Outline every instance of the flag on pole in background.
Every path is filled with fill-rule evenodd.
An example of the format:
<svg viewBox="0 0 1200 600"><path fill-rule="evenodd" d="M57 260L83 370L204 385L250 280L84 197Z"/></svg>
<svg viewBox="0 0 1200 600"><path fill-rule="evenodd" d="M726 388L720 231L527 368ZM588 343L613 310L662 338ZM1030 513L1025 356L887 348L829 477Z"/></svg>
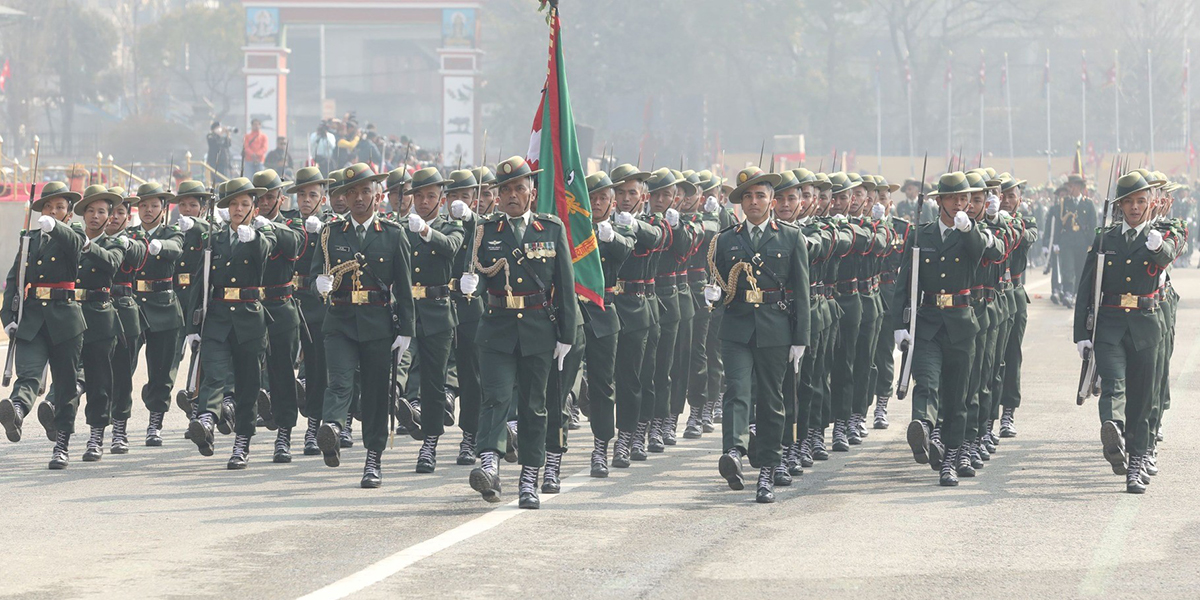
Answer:
<svg viewBox="0 0 1200 600"><path fill-rule="evenodd" d="M3 67L0 71L0 92L5 92L7 80L10 75L10 71L9 60L5 59Z"/></svg>
<svg viewBox="0 0 1200 600"><path fill-rule="evenodd" d="M532 169L544 169L538 177L538 192L537 211L557 215L564 224L574 266L575 286L578 296L604 307L604 283L599 251L591 217L591 209L566 80L565 61L561 37L561 27L556 2L550 2L550 29L548 70L541 101L534 120L527 161Z"/></svg>
<svg viewBox="0 0 1200 600"><path fill-rule="evenodd" d="M979 78L980 94L984 93L985 88L986 72L986 65L984 57L981 51L981 60L979 70Z"/></svg>
<svg viewBox="0 0 1200 600"><path fill-rule="evenodd" d="M1081 56L1081 82L1086 86L1089 82L1089 78L1086 59L1086 51L1084 51Z"/></svg>
<svg viewBox="0 0 1200 600"><path fill-rule="evenodd" d="M1048 49L1046 52L1046 59L1044 67L1043 82L1043 96L1048 99L1050 82L1050 54Z"/></svg>

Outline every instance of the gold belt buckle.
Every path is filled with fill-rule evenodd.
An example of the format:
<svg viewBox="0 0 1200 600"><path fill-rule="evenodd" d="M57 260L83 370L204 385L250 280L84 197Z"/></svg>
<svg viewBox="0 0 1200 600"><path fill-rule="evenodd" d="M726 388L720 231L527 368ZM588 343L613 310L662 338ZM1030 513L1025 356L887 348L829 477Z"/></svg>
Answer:
<svg viewBox="0 0 1200 600"><path fill-rule="evenodd" d="M151 282L146 280L136 280L136 288L138 292L151 292L152 290Z"/></svg>
<svg viewBox="0 0 1200 600"><path fill-rule="evenodd" d="M303 287L303 281L304 277L301 275L294 275L292 279L292 284L294 288L299 288Z"/></svg>
<svg viewBox="0 0 1200 600"><path fill-rule="evenodd" d="M1123 308L1139 308L1138 301L1138 297L1134 295L1130 294L1122 294L1120 300L1120 306Z"/></svg>
<svg viewBox="0 0 1200 600"><path fill-rule="evenodd" d="M76 301L81 302L85 301L87 296L87 289L80 289L76 288L78 289L73 290Z"/></svg>
<svg viewBox="0 0 1200 600"><path fill-rule="evenodd" d="M617 281L613 287L613 291L614 295L620 295L624 293L624 281Z"/></svg>
<svg viewBox="0 0 1200 600"><path fill-rule="evenodd" d="M42 300L49 300L51 297L51 288L46 288L39 287L35 289L35 298Z"/></svg>
<svg viewBox="0 0 1200 600"><path fill-rule="evenodd" d="M369 290L351 290L351 304L365 304L369 303Z"/></svg>
<svg viewBox="0 0 1200 600"><path fill-rule="evenodd" d="M449 281L447 285L448 290L457 292L460 291L459 284L459 279L455 278Z"/></svg>
<svg viewBox="0 0 1200 600"><path fill-rule="evenodd" d="M231 288L227 287L223 289L223 299L227 301L235 301L241 299L241 288Z"/></svg>
<svg viewBox="0 0 1200 600"><path fill-rule="evenodd" d="M519 296L508 295L506 298L506 307L509 309L525 309L525 300L524 296Z"/></svg>
<svg viewBox="0 0 1200 600"><path fill-rule="evenodd" d="M764 293L760 290L746 290L745 293L746 302L753 303L764 303Z"/></svg>
<svg viewBox="0 0 1200 600"><path fill-rule="evenodd" d="M190 273L182 273L177 275L178 284L182 286L186 286L190 285Z"/></svg>
<svg viewBox="0 0 1200 600"><path fill-rule="evenodd" d="M416 300L425 299L427 295L426 287L422 285L413 285L411 289L413 299Z"/></svg>
<svg viewBox="0 0 1200 600"><path fill-rule="evenodd" d="M949 294L936 294L936 306L939 308L949 308L953 307L953 296Z"/></svg>

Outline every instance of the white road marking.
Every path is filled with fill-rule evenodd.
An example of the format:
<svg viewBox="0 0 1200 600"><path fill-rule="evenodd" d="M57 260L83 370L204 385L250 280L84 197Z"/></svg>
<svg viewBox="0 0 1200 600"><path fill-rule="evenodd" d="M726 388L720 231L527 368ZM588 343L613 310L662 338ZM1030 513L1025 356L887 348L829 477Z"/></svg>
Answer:
<svg viewBox="0 0 1200 600"><path fill-rule="evenodd" d="M302 597L298 600L337 600L363 590L434 554L491 529L512 518L528 511L518 508L518 501L514 500L461 525L425 541L416 544L389 556L357 572ZM542 505L555 498L595 480L590 475L590 467L562 480L560 494L541 495Z"/></svg>

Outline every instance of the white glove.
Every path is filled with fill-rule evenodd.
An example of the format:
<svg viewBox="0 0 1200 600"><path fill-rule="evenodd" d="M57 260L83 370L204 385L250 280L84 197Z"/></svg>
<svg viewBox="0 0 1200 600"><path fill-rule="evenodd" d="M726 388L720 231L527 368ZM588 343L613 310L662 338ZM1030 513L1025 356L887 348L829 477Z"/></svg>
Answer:
<svg viewBox="0 0 1200 600"><path fill-rule="evenodd" d="M152 255L157 255L161 252L162 248L161 241L157 240L151 240L148 245L148 252Z"/></svg>
<svg viewBox="0 0 1200 600"><path fill-rule="evenodd" d="M720 301L723 295L723 290L715 284L709 284L704 287L704 296L706 303L710 306L714 305L716 302Z"/></svg>
<svg viewBox="0 0 1200 600"><path fill-rule="evenodd" d="M664 214L665 219L671 228L676 228L679 224L679 220L680 216L678 211L673 208L668 208Z"/></svg>
<svg viewBox="0 0 1200 600"><path fill-rule="evenodd" d="M252 242L255 238L256 233L253 228L245 225L239 225L237 228L237 236L240 242L245 243Z"/></svg>
<svg viewBox="0 0 1200 600"><path fill-rule="evenodd" d="M305 220L304 227L308 233L318 233L323 225L320 219L315 216L310 216Z"/></svg>
<svg viewBox="0 0 1200 600"><path fill-rule="evenodd" d="M407 350L411 342L411 336L398 335L391 346L391 350L396 351L398 350L397 361L401 359Z"/></svg>
<svg viewBox="0 0 1200 600"><path fill-rule="evenodd" d="M199 344L201 340L200 334L194 333L186 336L182 344L184 351L191 347L195 344Z"/></svg>
<svg viewBox="0 0 1200 600"><path fill-rule="evenodd" d="M1084 340L1077 342L1077 350L1082 360L1086 356L1086 352L1093 349L1093 344L1091 340Z"/></svg>
<svg viewBox="0 0 1200 600"><path fill-rule="evenodd" d="M710 213L714 213L718 211L720 207L720 204L718 200L715 196L709 196L706 200L704 206L704 211Z"/></svg>
<svg viewBox="0 0 1200 600"><path fill-rule="evenodd" d="M426 223L422 217L415 213L410 213L408 216L408 227L411 232L420 234L419 233L423 232L426 226Z"/></svg>
<svg viewBox="0 0 1200 600"><path fill-rule="evenodd" d="M1054 252L1058 252L1060 251L1060 247L1058 244L1054 244L1052 249L1053 249Z"/></svg>
<svg viewBox="0 0 1200 600"><path fill-rule="evenodd" d="M556 342L556 346L554 352L554 358L557 362L558 370L562 371L564 368L565 359L572 347L570 344L565 344L560 342Z"/></svg>
<svg viewBox="0 0 1200 600"><path fill-rule="evenodd" d="M597 224L597 235L601 242L611 242L614 238L614 230L611 224L605 220Z"/></svg>
<svg viewBox="0 0 1200 600"><path fill-rule="evenodd" d="M178 227L182 232L186 232L191 229L194 225L194 221L191 217L185 216L180 216L177 222Z"/></svg>
<svg viewBox="0 0 1200 600"><path fill-rule="evenodd" d="M800 371L800 364L805 352L805 346L795 345L791 345L789 352L789 361L793 363L794 371L797 375Z"/></svg>
<svg viewBox="0 0 1200 600"><path fill-rule="evenodd" d="M885 208L882 203L877 203L873 205L872 212L872 218L877 220L882 219L885 215Z"/></svg>
<svg viewBox="0 0 1200 600"><path fill-rule="evenodd" d="M1148 249L1153 252L1157 252L1162 247L1163 241L1163 236L1161 232L1151 228L1147 233L1147 240L1145 244Z"/></svg>
<svg viewBox="0 0 1200 600"><path fill-rule="evenodd" d="M11 338L16 332L18 328L18 324L15 322L6 325L4 329L6 335Z"/></svg>
<svg viewBox="0 0 1200 600"><path fill-rule="evenodd" d="M1000 210L998 214L1003 218L1006 219L1010 219L1011 215L1008 211L1004 210Z"/></svg>
<svg viewBox="0 0 1200 600"><path fill-rule="evenodd" d="M326 274L319 274L314 281L314 287L319 294L326 295L332 291L333 285L333 281L332 277Z"/></svg>
<svg viewBox="0 0 1200 600"><path fill-rule="evenodd" d="M472 295L478 287L479 279L478 275L473 273L464 273L459 280L459 290L465 295Z"/></svg>
<svg viewBox="0 0 1200 600"><path fill-rule="evenodd" d="M632 214L628 212L618 212L614 217L614 223L619 226L627 227L632 225L634 219Z"/></svg>
<svg viewBox="0 0 1200 600"><path fill-rule="evenodd" d="M54 224L56 220L52 216L46 215L41 215L38 219L38 224L42 232L48 233L54 228Z"/></svg>
<svg viewBox="0 0 1200 600"><path fill-rule="evenodd" d="M954 227L960 231L968 231L971 227L971 223L969 218L965 212L960 211L955 215L954 222Z"/></svg>
<svg viewBox="0 0 1200 600"><path fill-rule="evenodd" d="M128 248L130 243L129 237L124 236L120 236L113 238L124 248Z"/></svg>
<svg viewBox="0 0 1200 600"><path fill-rule="evenodd" d="M217 218L221 222L229 222L229 212L228 208L217 208L216 213Z"/></svg>
<svg viewBox="0 0 1200 600"><path fill-rule="evenodd" d="M253 228L257 230L267 226L271 224L271 220L261 215L254 217L253 224ZM245 241L250 241L248 240L242 240Z"/></svg>
<svg viewBox="0 0 1200 600"><path fill-rule="evenodd" d="M472 214L472 212L467 204L460 200L455 200L451 205L449 209L451 216L457 219L468 219Z"/></svg>
<svg viewBox="0 0 1200 600"><path fill-rule="evenodd" d="M894 340L896 345L899 346L907 342L911 345L912 339L907 329L894 330Z"/></svg>
<svg viewBox="0 0 1200 600"><path fill-rule="evenodd" d="M989 194L987 197L985 211L988 216L995 216L999 211L1000 202L998 197L993 194Z"/></svg>

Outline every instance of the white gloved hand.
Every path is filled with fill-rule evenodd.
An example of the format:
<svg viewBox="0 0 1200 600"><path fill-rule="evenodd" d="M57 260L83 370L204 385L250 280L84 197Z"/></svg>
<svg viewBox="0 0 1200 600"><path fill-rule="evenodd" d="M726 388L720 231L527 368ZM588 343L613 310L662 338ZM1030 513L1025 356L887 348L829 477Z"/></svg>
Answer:
<svg viewBox="0 0 1200 600"><path fill-rule="evenodd" d="M186 336L184 340L182 345L184 350L191 348L195 344L199 344L201 340L200 334L194 333Z"/></svg>
<svg viewBox="0 0 1200 600"><path fill-rule="evenodd" d="M128 237L122 235L117 237L113 238L117 243L121 245L122 248L129 248L130 241Z"/></svg>
<svg viewBox="0 0 1200 600"><path fill-rule="evenodd" d="M717 212L720 208L720 203L718 199L714 196L708 196L705 202L704 207L704 211L709 213L713 213Z"/></svg>
<svg viewBox="0 0 1200 600"><path fill-rule="evenodd" d="M12 322L5 326L4 330L6 335L11 338L16 332L18 328L18 324L16 322Z"/></svg>
<svg viewBox="0 0 1200 600"><path fill-rule="evenodd" d="M391 346L392 351L398 351L397 357L397 361L401 360L411 343L411 337L409 336L398 335Z"/></svg>
<svg viewBox="0 0 1200 600"><path fill-rule="evenodd" d="M1153 252L1157 252L1163 245L1163 236L1160 231L1153 229L1149 229L1146 234L1147 240L1145 244L1148 249Z"/></svg>
<svg viewBox="0 0 1200 600"><path fill-rule="evenodd" d="M1000 202L998 197L993 194L987 195L985 211L988 216L995 216L999 211Z"/></svg>
<svg viewBox="0 0 1200 600"><path fill-rule="evenodd" d="M714 305L716 302L720 301L723 296L723 290L715 284L709 284L704 287L704 296L706 303L710 306Z"/></svg>
<svg viewBox="0 0 1200 600"><path fill-rule="evenodd" d="M611 224L607 221L603 221L597 224L597 236L601 242L611 242L614 238L614 230Z"/></svg>
<svg viewBox="0 0 1200 600"><path fill-rule="evenodd" d="M618 212L614 217L614 223L619 226L627 227L632 225L634 219L632 214L628 212Z"/></svg>
<svg viewBox="0 0 1200 600"><path fill-rule="evenodd" d="M1055 253L1056 251L1056 253L1060 251L1060 247L1058 244L1054 244L1052 248Z"/></svg>
<svg viewBox="0 0 1200 600"><path fill-rule="evenodd" d="M805 352L806 347L801 345L791 345L789 351L789 360L793 365L794 371L797 375L800 371L800 364Z"/></svg>
<svg viewBox="0 0 1200 600"><path fill-rule="evenodd" d="M878 220L884 218L886 209L882 203L875 203L872 208L872 219Z"/></svg>
<svg viewBox="0 0 1200 600"><path fill-rule="evenodd" d="M38 219L38 225L42 232L47 233L51 231L54 227L54 224L56 220L54 217L47 215L41 215Z"/></svg>
<svg viewBox="0 0 1200 600"><path fill-rule="evenodd" d="M220 222L229 222L229 212L228 208L217 208L216 212L216 216Z"/></svg>
<svg viewBox="0 0 1200 600"><path fill-rule="evenodd" d="M565 344L557 341L554 352L554 358L557 362L558 370L563 371L565 360L572 347L570 344Z"/></svg>
<svg viewBox="0 0 1200 600"><path fill-rule="evenodd" d="M460 200L455 200L451 205L449 211L452 217L459 219L467 219L472 213L468 205L464 202Z"/></svg>
<svg viewBox="0 0 1200 600"><path fill-rule="evenodd" d="M257 230L270 225L272 221L261 215L259 215L254 218L253 222L253 228Z"/></svg>
<svg viewBox="0 0 1200 600"><path fill-rule="evenodd" d="M177 224L181 232L186 232L191 229L194 225L194 220L190 217L181 215L178 220Z"/></svg>
<svg viewBox="0 0 1200 600"><path fill-rule="evenodd" d="M237 228L237 236L240 242L245 243L251 242L255 239L256 233L253 228L245 225L239 225Z"/></svg>
<svg viewBox="0 0 1200 600"><path fill-rule="evenodd" d="M965 212L959 211L954 218L954 225L956 229L963 232L968 231L971 227L971 221Z"/></svg>
<svg viewBox="0 0 1200 600"><path fill-rule="evenodd" d="M162 246L161 241L157 240L151 240L148 245L148 252L152 255L157 255L162 251Z"/></svg>
<svg viewBox="0 0 1200 600"><path fill-rule="evenodd" d="M332 277L326 274L321 274L316 276L314 283L314 287L319 294L326 295L332 291L333 285L333 281Z"/></svg>
<svg viewBox="0 0 1200 600"><path fill-rule="evenodd" d="M419 234L424 231L426 224L423 218L414 212L409 214L407 218L408 222L408 227L411 232Z"/></svg>
<svg viewBox="0 0 1200 600"><path fill-rule="evenodd" d="M459 280L459 290L465 295L472 295L477 289L479 281L478 275L474 273L464 273Z"/></svg>
<svg viewBox="0 0 1200 600"><path fill-rule="evenodd" d="M323 225L320 219L315 216L309 216L304 223L305 230L309 233L318 233Z"/></svg>
<svg viewBox="0 0 1200 600"><path fill-rule="evenodd" d="M668 208L664 214L665 219L671 228L676 228L679 224L680 215L678 211L672 208Z"/></svg>
<svg viewBox="0 0 1200 600"><path fill-rule="evenodd" d="M896 345L900 346L905 343L911 344L912 340L911 336L907 329L902 329L898 330L894 330L894 340Z"/></svg>
<svg viewBox="0 0 1200 600"><path fill-rule="evenodd" d="M1077 350L1082 360L1086 356L1086 352L1093 349L1093 344L1091 340L1084 340L1077 342Z"/></svg>

